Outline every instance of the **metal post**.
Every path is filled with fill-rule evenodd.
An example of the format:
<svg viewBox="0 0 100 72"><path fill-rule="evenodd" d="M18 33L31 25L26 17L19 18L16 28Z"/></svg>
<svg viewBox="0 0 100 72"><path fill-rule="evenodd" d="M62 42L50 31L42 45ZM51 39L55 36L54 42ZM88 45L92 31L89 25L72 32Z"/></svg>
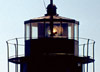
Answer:
<svg viewBox="0 0 100 72"><path fill-rule="evenodd" d="M89 40L88 38L87 45L87 56L88 58L89 50ZM88 62L87 63L87 72L88 72ZM86 60L88 61L88 59Z"/></svg>
<svg viewBox="0 0 100 72"><path fill-rule="evenodd" d="M8 72L9 72L9 46L8 41L6 41L7 45L7 56L8 62L7 60L8 64Z"/></svg>
<svg viewBox="0 0 100 72"><path fill-rule="evenodd" d="M83 44L83 58L85 55L85 50L84 52L85 48L85 44Z"/></svg>
<svg viewBox="0 0 100 72"><path fill-rule="evenodd" d="M18 39L16 37L16 57L18 57Z"/></svg>
<svg viewBox="0 0 100 72"><path fill-rule="evenodd" d="M45 21L45 17L44 19L44 36L46 36L46 32L45 25L46 27Z"/></svg>
<svg viewBox="0 0 100 72"><path fill-rule="evenodd" d="M50 3L51 4L53 4L53 0L51 0Z"/></svg>
<svg viewBox="0 0 100 72"><path fill-rule="evenodd" d="M15 58L17 58L17 45L15 44L14 43L15 47ZM18 72L18 67L16 63L15 66L15 72Z"/></svg>
<svg viewBox="0 0 100 72"><path fill-rule="evenodd" d="M18 62L18 39L16 37L16 42L15 49L16 53L15 51L17 60ZM16 64L15 67L16 72L18 72L18 64Z"/></svg>
<svg viewBox="0 0 100 72"><path fill-rule="evenodd" d="M62 27L62 18L61 20L61 24L60 22L61 30L61 37L63 33L62 30L63 32ZM67 37L68 37L68 36L67 35Z"/></svg>
<svg viewBox="0 0 100 72"><path fill-rule="evenodd" d="M88 38L87 45L87 58L89 55L89 40Z"/></svg>
<svg viewBox="0 0 100 72"><path fill-rule="evenodd" d="M15 43L14 46L15 44L15 59L17 56L17 50L16 52L17 48Z"/></svg>
<svg viewBox="0 0 100 72"><path fill-rule="evenodd" d="M85 48L85 44L83 44L83 58L85 55L85 50L84 52ZM83 72L85 72L85 64L83 64Z"/></svg>
<svg viewBox="0 0 100 72"><path fill-rule="evenodd" d="M74 25L76 24L72 24L71 27L71 39L74 39Z"/></svg>
<svg viewBox="0 0 100 72"><path fill-rule="evenodd" d="M25 33L24 31L25 36L25 40L27 40L26 35L27 37L26 32L26 23L24 26L25 26L25 30L24 28Z"/></svg>
<svg viewBox="0 0 100 72"><path fill-rule="evenodd" d="M94 61L94 50L95 42L93 42L93 59ZM93 72L95 72L95 62L93 61Z"/></svg>
<svg viewBox="0 0 100 72"><path fill-rule="evenodd" d="M79 23L78 21L77 28L77 39L79 42Z"/></svg>
<svg viewBox="0 0 100 72"><path fill-rule="evenodd" d="M51 37L53 37L53 0L51 0L50 3L52 7L51 8L52 12L51 10L50 21L50 27L51 33Z"/></svg>

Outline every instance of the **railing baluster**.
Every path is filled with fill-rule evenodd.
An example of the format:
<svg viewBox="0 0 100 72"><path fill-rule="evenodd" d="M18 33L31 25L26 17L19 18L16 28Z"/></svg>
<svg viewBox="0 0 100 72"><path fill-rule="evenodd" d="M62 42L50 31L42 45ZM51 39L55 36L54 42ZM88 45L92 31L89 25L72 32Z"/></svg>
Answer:
<svg viewBox="0 0 100 72"><path fill-rule="evenodd" d="M16 53L17 63L18 61L18 39L16 37ZM16 72L18 72L18 64L16 64Z"/></svg>
<svg viewBox="0 0 100 72"><path fill-rule="evenodd" d="M89 55L89 40L88 38L87 45L87 58ZM88 72L88 62L87 63L87 72ZM88 61L88 59L86 60Z"/></svg>
<svg viewBox="0 0 100 72"><path fill-rule="evenodd" d="M18 39L16 37L16 46L17 56L18 58Z"/></svg>
<svg viewBox="0 0 100 72"><path fill-rule="evenodd" d="M85 48L85 44L83 44L83 58L85 55L85 50L84 52ZM83 64L83 72L85 72L85 64Z"/></svg>
<svg viewBox="0 0 100 72"><path fill-rule="evenodd" d="M8 62L7 60L8 64L8 72L9 72L9 46L8 41L6 41L7 45L7 56Z"/></svg>
<svg viewBox="0 0 100 72"><path fill-rule="evenodd" d="M93 61L94 59L94 53L95 49L94 51L95 42L93 42ZM93 62L93 72L95 72L95 62Z"/></svg>
<svg viewBox="0 0 100 72"><path fill-rule="evenodd" d="M15 47L15 58L17 58L17 45L15 44L14 43ZM17 64L15 64L15 72L17 72Z"/></svg>
<svg viewBox="0 0 100 72"><path fill-rule="evenodd" d="M84 52L85 48L85 44L83 44L83 58L85 55L85 50Z"/></svg>

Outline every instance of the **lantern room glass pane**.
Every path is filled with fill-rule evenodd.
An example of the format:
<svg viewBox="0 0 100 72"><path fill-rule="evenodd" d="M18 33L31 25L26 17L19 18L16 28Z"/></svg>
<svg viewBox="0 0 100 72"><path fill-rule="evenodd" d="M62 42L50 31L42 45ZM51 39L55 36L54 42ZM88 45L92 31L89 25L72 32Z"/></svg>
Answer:
<svg viewBox="0 0 100 72"><path fill-rule="evenodd" d="M35 23L31 23L31 38L34 39L38 37L38 26L37 28L38 24L39 23L33 22Z"/></svg>
<svg viewBox="0 0 100 72"><path fill-rule="evenodd" d="M29 40L30 34L30 24L25 24L25 40Z"/></svg>
<svg viewBox="0 0 100 72"><path fill-rule="evenodd" d="M75 40L78 40L79 38L78 39L79 35L79 31L78 24L75 24L75 32L74 30L75 34Z"/></svg>
<svg viewBox="0 0 100 72"><path fill-rule="evenodd" d="M68 23L68 39L74 39L74 23Z"/></svg>
<svg viewBox="0 0 100 72"><path fill-rule="evenodd" d="M71 39L71 26L68 26L68 39Z"/></svg>
<svg viewBox="0 0 100 72"><path fill-rule="evenodd" d="M38 37L38 33L36 32L38 32L38 28L36 27L32 27L32 39L37 38Z"/></svg>
<svg viewBox="0 0 100 72"><path fill-rule="evenodd" d="M64 23L60 22L53 22L53 37L68 37L68 24L63 22ZM50 37L51 31L50 27L50 23L48 22L46 23L45 24L45 37Z"/></svg>
<svg viewBox="0 0 100 72"><path fill-rule="evenodd" d="M79 31L78 24L73 23L69 23L68 26L68 39L73 39L78 40L79 38L78 39L79 35Z"/></svg>
<svg viewBox="0 0 100 72"><path fill-rule="evenodd" d="M53 33L54 33L53 37L56 38L65 38L78 40L79 31L78 24L66 22L60 21L54 21L53 24ZM25 36L26 40L38 38L41 38L50 37L51 33L50 25L50 21L44 21L40 22L34 22L26 24L25 25Z"/></svg>

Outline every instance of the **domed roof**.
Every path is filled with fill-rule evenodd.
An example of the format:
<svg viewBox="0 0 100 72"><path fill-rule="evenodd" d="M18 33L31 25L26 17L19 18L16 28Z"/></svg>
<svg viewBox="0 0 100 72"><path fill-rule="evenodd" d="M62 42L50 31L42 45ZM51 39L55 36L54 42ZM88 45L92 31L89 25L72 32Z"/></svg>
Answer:
<svg viewBox="0 0 100 72"><path fill-rule="evenodd" d="M56 10L57 9L56 5L53 4L53 7L52 4L49 4L47 8L47 12L46 16L53 14L51 15L57 15Z"/></svg>
<svg viewBox="0 0 100 72"><path fill-rule="evenodd" d="M52 5L50 3L47 8L47 9L51 9L52 7ZM53 8L57 9L56 5L54 4L53 3Z"/></svg>
<svg viewBox="0 0 100 72"><path fill-rule="evenodd" d="M73 19L68 18L60 16L56 13L56 11L57 7L52 3L52 0L51 2L47 7L47 14L45 14L45 16L40 17L28 20L29 21L25 21L25 25L27 23L35 22L39 22L50 21L51 16L53 16L53 21L59 22L59 21L63 22L76 23L78 24L79 22Z"/></svg>

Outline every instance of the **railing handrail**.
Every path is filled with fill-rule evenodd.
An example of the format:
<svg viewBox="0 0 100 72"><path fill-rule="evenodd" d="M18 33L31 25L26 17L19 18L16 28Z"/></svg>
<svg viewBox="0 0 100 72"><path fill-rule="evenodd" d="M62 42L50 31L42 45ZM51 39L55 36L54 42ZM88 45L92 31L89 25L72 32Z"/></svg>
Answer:
<svg viewBox="0 0 100 72"><path fill-rule="evenodd" d="M18 39L17 40L21 39L25 40L25 37L18 37L20 38L15 38L7 40L6 42L8 42L8 43L13 40L14 40ZM88 38L79 37L79 39L86 40L88 40ZM90 41L95 42L93 39L89 39ZM33 37L33 39L37 39L37 37ZM63 36L63 38L68 38L65 36ZM73 37L76 38L78 37ZM60 38L59 36L58 38ZM69 37L68 39L70 39ZM61 36L61 38L62 38L62 37Z"/></svg>
<svg viewBox="0 0 100 72"><path fill-rule="evenodd" d="M21 46L23 46L24 48L25 44L20 44L19 41L19 40L23 39L23 43L24 43L25 39L25 37L21 37L17 38L9 39L10 40L6 41L7 42L7 46L12 45L18 46L17 47L17 51L18 51L18 47ZM79 43L81 39L82 40L88 41L89 39L89 42L88 43L86 42L78 45L79 47L80 50L80 46L87 45L88 48L88 44L90 45L91 44L92 45L96 42L94 40L86 38L79 37ZM15 39L15 42L13 43L10 41L14 41ZM38 38L33 38L36 39ZM17 52L15 52L17 53L19 52ZM93 51L93 53L94 53L94 52ZM18 55L19 55L20 54L18 54Z"/></svg>

